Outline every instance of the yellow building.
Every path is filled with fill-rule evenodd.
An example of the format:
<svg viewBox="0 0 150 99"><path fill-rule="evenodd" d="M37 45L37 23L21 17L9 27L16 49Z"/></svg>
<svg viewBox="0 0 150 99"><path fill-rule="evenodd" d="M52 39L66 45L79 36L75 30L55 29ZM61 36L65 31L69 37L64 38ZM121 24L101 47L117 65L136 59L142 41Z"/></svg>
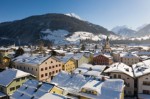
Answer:
<svg viewBox="0 0 150 99"><path fill-rule="evenodd" d="M64 94L64 90L62 88L58 88L60 87L54 85L54 84L43 82L36 80L31 79L27 81L16 91L14 93L10 98L13 99L23 99L21 98L28 99L41 99L39 98L43 96L47 93L62 95Z"/></svg>
<svg viewBox="0 0 150 99"><path fill-rule="evenodd" d="M75 70L76 66L75 61L73 60L71 55L68 55L64 56L56 56L56 58L60 60L62 63L62 70L69 72L73 72L71 71Z"/></svg>

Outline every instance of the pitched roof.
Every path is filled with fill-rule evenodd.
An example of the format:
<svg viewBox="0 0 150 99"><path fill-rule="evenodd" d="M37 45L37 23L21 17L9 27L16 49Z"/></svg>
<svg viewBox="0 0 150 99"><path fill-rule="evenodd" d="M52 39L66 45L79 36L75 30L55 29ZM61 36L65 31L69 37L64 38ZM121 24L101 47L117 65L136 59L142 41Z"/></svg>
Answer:
<svg viewBox="0 0 150 99"><path fill-rule="evenodd" d="M13 80L18 78L23 77L30 75L30 73L27 73L17 69L8 69L4 70L4 71L0 73L0 85L5 86L9 85Z"/></svg>
<svg viewBox="0 0 150 99"><path fill-rule="evenodd" d="M132 68L129 66L123 63L122 63L116 62L118 63L115 63L111 65L110 66L109 68L104 71L105 73L112 72L117 72L124 73L132 77L134 77Z"/></svg>

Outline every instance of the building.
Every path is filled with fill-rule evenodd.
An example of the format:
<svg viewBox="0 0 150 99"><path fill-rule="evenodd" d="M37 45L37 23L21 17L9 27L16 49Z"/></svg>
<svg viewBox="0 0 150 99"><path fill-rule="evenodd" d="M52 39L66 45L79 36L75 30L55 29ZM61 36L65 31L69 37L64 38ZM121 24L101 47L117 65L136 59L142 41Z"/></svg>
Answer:
<svg viewBox="0 0 150 99"><path fill-rule="evenodd" d="M54 84L42 82L35 80L30 80L26 81L16 92L15 90L14 94L9 98L14 99L67 99L63 96L62 95L64 94L64 90L61 88L54 85Z"/></svg>
<svg viewBox="0 0 150 99"><path fill-rule="evenodd" d="M134 74L135 78L136 76L137 83L136 88L137 86L138 99L150 99L150 60L145 60L147 61L140 62L136 64L135 64L132 66Z"/></svg>
<svg viewBox="0 0 150 99"><path fill-rule="evenodd" d="M51 57L51 55L34 54L30 55L31 54L24 54L20 56L19 56L14 59L13 58L14 64L14 66L13 67L24 71L32 74L35 76L36 76L37 79L41 81L48 81L48 82L56 75L62 70L62 64L59 60L54 57Z"/></svg>
<svg viewBox="0 0 150 99"><path fill-rule="evenodd" d="M75 72L73 73L80 74L87 76L91 76L100 77L102 73L106 67L107 66L101 65L93 65L84 63L84 64L81 65L73 71Z"/></svg>
<svg viewBox="0 0 150 99"><path fill-rule="evenodd" d="M134 64L138 63L140 60L139 56L138 56L135 54L128 52L124 52L120 53L113 53L113 57L114 61L119 62L125 63L126 64L130 66L132 66Z"/></svg>
<svg viewBox="0 0 150 99"><path fill-rule="evenodd" d="M113 58L109 55L111 54L97 54L99 55L95 55L93 59L93 63L96 65L111 65L113 62Z"/></svg>
<svg viewBox="0 0 150 99"><path fill-rule="evenodd" d="M73 59L75 60L76 64L76 68L84 63L89 63L89 59L84 56L84 53L76 53L75 55L74 53Z"/></svg>
<svg viewBox="0 0 150 99"><path fill-rule="evenodd" d="M124 80L125 86L124 90L125 96L134 96L134 90L135 92L134 87L134 79L135 81L134 77L133 72L131 67L123 63L118 63L120 62L112 64L109 68L104 71L104 73L105 73L109 76L111 77L109 78L116 79L120 79Z"/></svg>
<svg viewBox="0 0 150 99"><path fill-rule="evenodd" d="M62 70L69 72L73 72L71 71L75 70L76 66L75 62L72 57L72 55L66 55L64 56L56 56L56 58L60 60L61 63L62 61Z"/></svg>
<svg viewBox="0 0 150 99"><path fill-rule="evenodd" d="M29 73L27 73L17 69L7 69L2 72L0 72L0 93L4 93L6 95L4 96L9 96L13 94L13 92L15 92L22 84L28 80L29 79L34 77ZM8 98L3 98L6 99Z"/></svg>
<svg viewBox="0 0 150 99"><path fill-rule="evenodd" d="M67 96L73 97L71 98L75 99L124 99L124 81L120 79L106 79L104 76L100 77L84 76L81 74L70 74L66 72L61 72L56 76L55 76L53 80L50 82L56 84L60 87L64 88L67 93L68 91Z"/></svg>
<svg viewBox="0 0 150 99"><path fill-rule="evenodd" d="M102 49L102 52L105 53L111 53L111 49L108 36L107 37L105 43Z"/></svg>

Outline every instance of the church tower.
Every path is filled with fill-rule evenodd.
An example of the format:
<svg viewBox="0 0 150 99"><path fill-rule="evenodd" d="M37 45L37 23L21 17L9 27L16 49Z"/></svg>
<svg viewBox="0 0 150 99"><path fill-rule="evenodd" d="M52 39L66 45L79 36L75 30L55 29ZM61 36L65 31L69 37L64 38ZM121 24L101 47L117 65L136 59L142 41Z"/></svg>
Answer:
<svg viewBox="0 0 150 99"><path fill-rule="evenodd" d="M105 43L102 50L103 53L111 53L111 50L109 40L108 35L105 41Z"/></svg>

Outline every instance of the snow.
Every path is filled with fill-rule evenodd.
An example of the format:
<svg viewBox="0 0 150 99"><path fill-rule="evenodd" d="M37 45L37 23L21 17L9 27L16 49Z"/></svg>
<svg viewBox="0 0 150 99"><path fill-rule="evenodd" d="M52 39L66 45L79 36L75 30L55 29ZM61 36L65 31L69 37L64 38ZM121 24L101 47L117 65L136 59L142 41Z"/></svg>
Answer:
<svg viewBox="0 0 150 99"><path fill-rule="evenodd" d="M16 90L18 91L15 91L11 97L11 99L31 99L31 97L35 97L34 98L38 99L43 96L44 96L43 98L40 99L44 99L44 97L46 97L44 95L48 93L49 93L49 91L55 86L52 84L46 83L35 80L31 79L33 80L29 80L24 83L21 87Z"/></svg>
<svg viewBox="0 0 150 99"><path fill-rule="evenodd" d="M61 44L59 45L64 44L68 44L68 41L65 40L65 36L66 36L70 33L68 31L64 30L56 30L52 31L49 29L44 30L46 31L41 31L41 38L45 40L53 41L55 45L56 44Z"/></svg>
<svg viewBox="0 0 150 99"><path fill-rule="evenodd" d="M145 75L149 73L150 73L150 60L145 60L145 61L137 63L137 64L132 65L132 66L134 73L135 77L139 77L143 75Z"/></svg>
<svg viewBox="0 0 150 99"><path fill-rule="evenodd" d="M4 86L8 86L13 80L18 78L23 77L30 75L30 74L17 69L7 69L2 72L0 72L0 85Z"/></svg>
<svg viewBox="0 0 150 99"><path fill-rule="evenodd" d="M74 53L73 59L78 60L85 54L83 53L76 53L75 55Z"/></svg>
<svg viewBox="0 0 150 99"><path fill-rule="evenodd" d="M90 76L91 77L86 77L80 74L72 74L72 75L66 72L60 72L57 76L56 75L52 81L52 83L56 84L62 88L63 88L68 92L72 94L78 95L93 99L120 99L120 96L122 91L124 87L124 81L120 79L107 79L103 81L102 80L97 78L97 79ZM98 92L98 95L94 95L86 93L81 92L82 88L86 88L88 90L92 89L93 90Z"/></svg>
<svg viewBox="0 0 150 99"><path fill-rule="evenodd" d="M81 20L81 17L74 13L67 13L69 14L65 14L65 15L76 18L80 20Z"/></svg>
<svg viewBox="0 0 150 99"><path fill-rule="evenodd" d="M80 70L81 72L81 74L85 75L96 76L96 77L100 76L102 72L106 67L107 66L101 65L97 65L85 64L85 63L81 65L76 69L75 68L74 73L79 73ZM91 70L88 69L92 68L91 69Z"/></svg>
<svg viewBox="0 0 150 99"><path fill-rule="evenodd" d="M124 73L130 76L130 77L134 77L133 72L131 67L123 63L122 63L116 62L118 63L115 63L111 65L110 66L110 67L103 72L107 73L114 72Z"/></svg>
<svg viewBox="0 0 150 99"><path fill-rule="evenodd" d="M124 53L120 53L120 57L127 58L139 58L139 56L135 54L126 52L122 52Z"/></svg>
<svg viewBox="0 0 150 99"><path fill-rule="evenodd" d="M67 55L63 56L56 56L57 59L64 63L65 63L70 60L73 56L74 55Z"/></svg>
<svg viewBox="0 0 150 99"><path fill-rule="evenodd" d="M79 74L74 74L72 75L63 71L61 72L57 75L55 76L51 82L52 83L53 83L67 90L67 91L78 92L80 89L90 78L85 78L83 75Z"/></svg>
<svg viewBox="0 0 150 99"><path fill-rule="evenodd" d="M38 54L32 54L34 55L29 54L25 53L27 54L24 54L13 59L14 62L23 63L29 64L37 66L42 63L52 55L46 55L46 56Z"/></svg>
<svg viewBox="0 0 150 99"><path fill-rule="evenodd" d="M65 39L71 42L76 42L77 41L89 39L95 41L97 41L102 40L107 38L107 36L105 35L100 34L98 35L94 35L93 33L81 31L76 31L78 32L73 32L75 33L71 36ZM113 40L120 38L119 37L114 35L110 35L109 38Z"/></svg>

